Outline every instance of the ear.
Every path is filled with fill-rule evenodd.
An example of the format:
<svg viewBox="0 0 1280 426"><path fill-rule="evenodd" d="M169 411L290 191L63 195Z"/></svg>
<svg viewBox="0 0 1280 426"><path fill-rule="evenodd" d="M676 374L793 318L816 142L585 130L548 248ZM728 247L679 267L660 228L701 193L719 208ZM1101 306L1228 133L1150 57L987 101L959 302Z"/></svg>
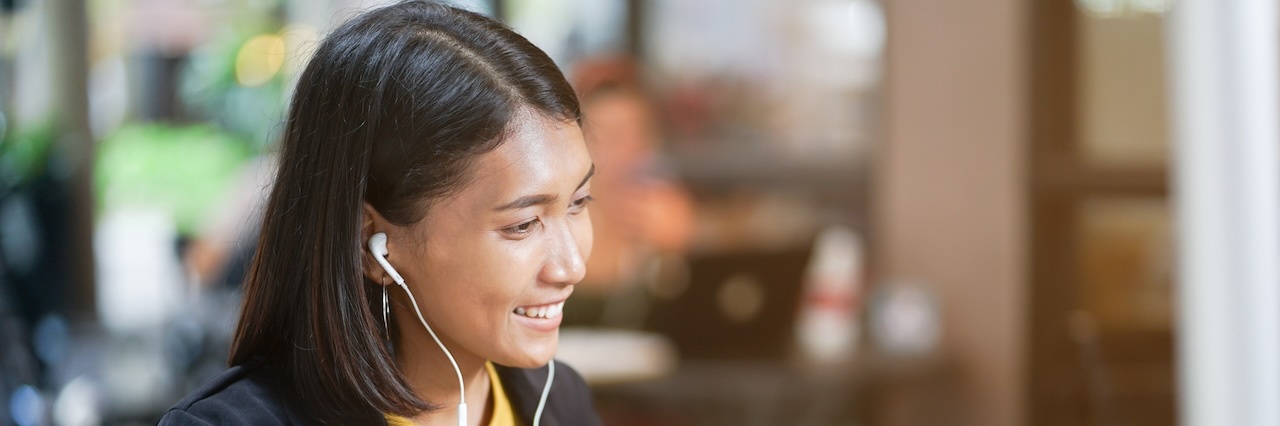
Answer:
<svg viewBox="0 0 1280 426"><path fill-rule="evenodd" d="M391 278L376 260L369 248L368 243L371 237L378 232L389 232L391 225L367 202L363 202L362 213L360 221L360 250L362 254L362 270L365 276L372 281L381 285L393 285ZM389 247L392 242L388 241Z"/></svg>

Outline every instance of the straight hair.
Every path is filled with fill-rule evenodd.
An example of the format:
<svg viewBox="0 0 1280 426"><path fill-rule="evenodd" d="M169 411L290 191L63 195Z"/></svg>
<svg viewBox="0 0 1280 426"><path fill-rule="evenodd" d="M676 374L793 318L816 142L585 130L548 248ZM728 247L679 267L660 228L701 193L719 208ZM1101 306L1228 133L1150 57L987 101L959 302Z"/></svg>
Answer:
<svg viewBox="0 0 1280 426"><path fill-rule="evenodd" d="M517 114L529 110L546 119L575 124L581 121L578 100L561 72L547 55L503 24L475 13L428 1L408 1L365 12L338 27L320 43L296 84L279 150L279 168L266 208L255 256L244 286L243 303L228 362L235 366L261 358L278 377L280 395L298 412L321 424L367 424L380 422L385 413L411 417L440 407L418 397L398 368L381 322L381 284L367 280L362 271L361 217L365 201L394 225L409 225L424 218L433 200L448 195L469 182L471 160L503 143Z"/></svg>

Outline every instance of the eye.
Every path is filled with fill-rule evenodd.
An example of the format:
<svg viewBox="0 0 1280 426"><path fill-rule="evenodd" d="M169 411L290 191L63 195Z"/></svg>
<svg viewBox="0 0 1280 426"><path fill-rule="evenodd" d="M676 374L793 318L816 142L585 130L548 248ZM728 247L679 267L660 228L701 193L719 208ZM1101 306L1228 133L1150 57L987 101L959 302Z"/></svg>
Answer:
<svg viewBox="0 0 1280 426"><path fill-rule="evenodd" d="M595 199L589 195L577 199L570 205L570 209L574 212L578 212L586 208L589 203Z"/></svg>
<svg viewBox="0 0 1280 426"><path fill-rule="evenodd" d="M525 222L505 228L501 231L508 234L520 236L526 235L532 231L536 225L540 224L540 220L536 218Z"/></svg>

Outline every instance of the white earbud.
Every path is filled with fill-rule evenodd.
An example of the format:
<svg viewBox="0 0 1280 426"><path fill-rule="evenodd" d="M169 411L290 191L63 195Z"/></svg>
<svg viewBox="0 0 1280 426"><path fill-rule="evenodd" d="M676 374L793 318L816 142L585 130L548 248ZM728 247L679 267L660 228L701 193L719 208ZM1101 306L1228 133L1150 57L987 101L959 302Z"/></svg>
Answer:
<svg viewBox="0 0 1280 426"><path fill-rule="evenodd" d="M398 285L405 285L403 278L389 263L385 258L389 253L387 247L387 237L385 233L380 232L371 236L369 243L369 247L376 260Z"/></svg>

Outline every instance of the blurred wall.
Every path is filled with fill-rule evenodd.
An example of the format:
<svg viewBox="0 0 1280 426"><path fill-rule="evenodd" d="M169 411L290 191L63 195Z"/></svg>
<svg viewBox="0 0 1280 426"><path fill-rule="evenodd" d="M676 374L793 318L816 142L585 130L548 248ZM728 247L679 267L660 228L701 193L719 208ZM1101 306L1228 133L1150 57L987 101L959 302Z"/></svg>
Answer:
<svg viewBox="0 0 1280 426"><path fill-rule="evenodd" d="M953 368L942 384L929 385L924 392L900 392L888 398L884 424L1014 425L1023 423L1024 327L1027 307L1025 146L1027 113L1025 40L1028 35L1023 2L1016 0L972 0L961 2L913 0L887 0L888 19L886 141L879 154L873 184L876 267L881 280L911 280L934 288L941 302L944 334L942 348Z"/></svg>

